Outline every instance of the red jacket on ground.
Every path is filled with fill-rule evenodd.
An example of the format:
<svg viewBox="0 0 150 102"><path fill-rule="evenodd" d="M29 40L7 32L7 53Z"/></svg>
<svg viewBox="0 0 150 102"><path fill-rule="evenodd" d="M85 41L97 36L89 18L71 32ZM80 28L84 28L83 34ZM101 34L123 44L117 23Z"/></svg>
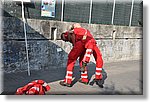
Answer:
<svg viewBox="0 0 150 102"><path fill-rule="evenodd" d="M46 93L44 92L50 90L50 86L45 82L42 80L36 80L34 81L33 81L22 87L17 89L16 94L17 95L43 95Z"/></svg>

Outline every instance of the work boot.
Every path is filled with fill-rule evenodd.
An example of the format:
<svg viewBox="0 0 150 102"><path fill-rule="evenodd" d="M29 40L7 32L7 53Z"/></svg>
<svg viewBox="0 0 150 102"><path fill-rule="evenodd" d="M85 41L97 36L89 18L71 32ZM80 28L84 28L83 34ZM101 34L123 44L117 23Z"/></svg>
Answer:
<svg viewBox="0 0 150 102"><path fill-rule="evenodd" d="M77 81L86 85L88 85L88 82L83 82L81 78Z"/></svg>
<svg viewBox="0 0 150 102"><path fill-rule="evenodd" d="M60 81L59 84L63 86L72 87L71 84L69 84L63 81Z"/></svg>
<svg viewBox="0 0 150 102"><path fill-rule="evenodd" d="M104 80L100 79L95 79L96 85L97 85L101 88L105 87L103 86L104 82Z"/></svg>

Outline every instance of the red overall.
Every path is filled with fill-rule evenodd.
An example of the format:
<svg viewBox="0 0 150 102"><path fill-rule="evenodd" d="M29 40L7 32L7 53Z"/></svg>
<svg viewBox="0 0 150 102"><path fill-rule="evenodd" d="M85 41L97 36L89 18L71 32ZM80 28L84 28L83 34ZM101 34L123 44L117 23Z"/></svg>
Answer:
<svg viewBox="0 0 150 102"><path fill-rule="evenodd" d="M96 61L96 68L95 75L95 79L102 79L102 73L101 75L103 64L103 62L102 55L96 44L96 42L92 35L91 34L87 29L83 28L79 27L81 28L74 28L74 33L76 36L76 41L80 40L84 43L86 50L85 54L83 58L83 62L89 63L92 52L93 54L93 55Z"/></svg>
<svg viewBox="0 0 150 102"><path fill-rule="evenodd" d="M73 48L70 52L68 56L67 69L66 76L64 80L66 83L71 84L72 80L73 71L74 65L78 57L81 57L79 58L80 68L82 65L82 61L86 61L88 63L90 61L90 57L92 53L93 50L93 55L96 61L96 67L95 78L98 79L102 79L102 74L101 76L102 68L103 64L102 55L100 51L96 45L96 41L95 40L88 30L87 30L83 28L74 28L74 30L75 38L71 39L71 41L69 42L73 43L74 47ZM81 77L83 82L88 82L87 70L83 73L82 71L81 73ZM85 34L86 30L87 32L87 38L83 41L82 39ZM69 33L65 34L68 35L68 34ZM86 54L85 52L86 50Z"/></svg>
<svg viewBox="0 0 150 102"><path fill-rule="evenodd" d="M74 42L73 37L70 39L68 39L68 32L66 32L65 35L67 40L73 44L74 45L68 56L67 68L66 75L64 81L69 84L71 84L72 80L73 71L74 67L74 65L78 57L79 57L79 63L81 68L82 66L82 61L86 50L84 46L83 45L82 41L75 41ZM88 82L88 79L87 70L83 73L82 71L81 74L81 78L82 82Z"/></svg>

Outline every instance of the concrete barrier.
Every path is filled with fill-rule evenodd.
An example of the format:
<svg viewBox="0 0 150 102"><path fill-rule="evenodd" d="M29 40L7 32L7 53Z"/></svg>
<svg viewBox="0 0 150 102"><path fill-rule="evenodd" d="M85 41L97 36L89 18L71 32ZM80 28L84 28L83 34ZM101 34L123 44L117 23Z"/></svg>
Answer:
<svg viewBox="0 0 150 102"><path fill-rule="evenodd" d="M60 40L60 33L66 30L70 28L68 27L74 22L64 22L48 20L27 19L27 32L28 44L29 56L30 66L31 70L48 69L47 68L53 69L54 68L58 68L58 69L66 66L67 58L67 56L72 47L73 46L69 43L64 42ZM143 35L141 27L136 27L120 26L110 25L90 24L82 23L81 25L86 28L89 29L95 38L97 42L97 44L102 53L104 61L104 63L126 60L132 60L141 59L142 57L142 35ZM25 44L23 28L23 23L21 19L20 18L10 17L4 17L3 19L4 25L2 29L4 41L3 42L3 57L4 71L8 73L20 71L26 71L27 69L26 54L25 48ZM93 58L92 57L91 62L95 62ZM56 35L56 41L54 38Z"/></svg>

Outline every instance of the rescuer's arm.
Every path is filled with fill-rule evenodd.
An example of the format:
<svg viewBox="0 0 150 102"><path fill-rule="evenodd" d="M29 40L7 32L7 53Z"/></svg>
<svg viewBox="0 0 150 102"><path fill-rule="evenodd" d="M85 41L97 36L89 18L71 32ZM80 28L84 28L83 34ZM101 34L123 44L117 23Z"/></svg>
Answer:
<svg viewBox="0 0 150 102"><path fill-rule="evenodd" d="M71 36L72 40L71 38L73 46L75 45L75 35L76 34L72 33L72 38Z"/></svg>
<svg viewBox="0 0 150 102"><path fill-rule="evenodd" d="M69 33L68 36L69 43L70 41L73 45L74 47L75 43L75 34L73 33Z"/></svg>

